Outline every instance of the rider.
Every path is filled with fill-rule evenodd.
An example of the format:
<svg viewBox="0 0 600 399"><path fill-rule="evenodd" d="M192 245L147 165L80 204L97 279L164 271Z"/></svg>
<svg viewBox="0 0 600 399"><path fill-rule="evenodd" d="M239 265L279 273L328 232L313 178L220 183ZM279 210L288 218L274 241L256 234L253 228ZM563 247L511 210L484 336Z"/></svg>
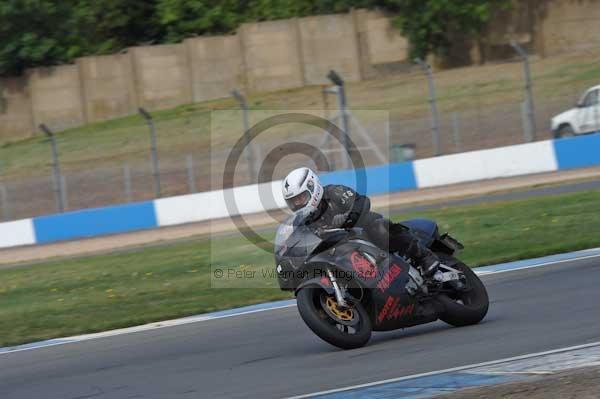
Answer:
<svg viewBox="0 0 600 399"><path fill-rule="evenodd" d="M438 257L428 248L422 245L406 226L392 222L380 214L370 211L370 201L368 197L360 194L348 187L341 185L332 185L322 186L317 175L309 168L303 167L291 171L283 181L282 188L283 195L289 208L294 212L309 215L311 223L323 228L340 228L363 227L374 243L381 248L393 252L397 251L404 254L423 269L425 276L430 277L436 272L440 264Z"/></svg>

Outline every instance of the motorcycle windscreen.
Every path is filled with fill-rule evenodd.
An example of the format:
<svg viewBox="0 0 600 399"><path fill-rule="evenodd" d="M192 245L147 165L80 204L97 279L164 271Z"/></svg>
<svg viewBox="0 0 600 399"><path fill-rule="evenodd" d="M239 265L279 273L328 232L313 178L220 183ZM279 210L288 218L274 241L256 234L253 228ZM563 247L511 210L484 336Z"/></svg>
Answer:
<svg viewBox="0 0 600 399"><path fill-rule="evenodd" d="M316 247L321 240L315 236L311 229L305 222L307 216L300 214L295 214L286 219L278 228L276 234L274 242L274 250L276 257L288 256L295 257L305 257Z"/></svg>

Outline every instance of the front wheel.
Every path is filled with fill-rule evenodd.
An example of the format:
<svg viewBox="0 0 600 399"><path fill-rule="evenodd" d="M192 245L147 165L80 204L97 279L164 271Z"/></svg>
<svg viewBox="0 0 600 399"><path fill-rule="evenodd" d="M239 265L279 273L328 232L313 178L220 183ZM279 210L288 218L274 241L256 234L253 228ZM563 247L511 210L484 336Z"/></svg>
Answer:
<svg viewBox="0 0 600 399"><path fill-rule="evenodd" d="M445 309L444 313L440 317L441 320L449 324L457 327L470 325L479 323L487 314L489 306L489 300L486 288L478 277L471 268L461 262L451 265L451 267L463 272L465 276L467 289L464 291L458 291L450 295L442 294L437 298L443 305Z"/></svg>
<svg viewBox="0 0 600 399"><path fill-rule="evenodd" d="M337 347L344 349L352 349L364 346L370 340L372 327L369 316L361 303L355 303L351 308L343 309L338 306L334 296L328 294L321 288L307 287L300 290L297 295L297 304L300 315L309 328L318 336L325 341Z"/></svg>

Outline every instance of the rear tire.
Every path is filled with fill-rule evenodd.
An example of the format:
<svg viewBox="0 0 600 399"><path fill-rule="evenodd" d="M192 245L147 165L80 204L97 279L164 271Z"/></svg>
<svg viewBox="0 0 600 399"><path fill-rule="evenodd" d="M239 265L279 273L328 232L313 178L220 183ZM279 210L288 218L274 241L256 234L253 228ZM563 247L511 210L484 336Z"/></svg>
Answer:
<svg viewBox="0 0 600 399"><path fill-rule="evenodd" d="M458 327L476 324L480 322L487 314L489 306L489 300L486 288L472 269L463 263L459 262L448 266L463 272L467 280L469 290L465 292L459 292L453 297L442 294L437 298L446 309L440 319L449 324Z"/></svg>
<svg viewBox="0 0 600 399"><path fill-rule="evenodd" d="M370 319L364 307L361 303L356 303L352 308L352 323L357 323L352 326L346 326L342 324L328 313L327 313L322 304L322 295L327 296L326 292L320 288L307 287L300 290L297 294L297 304L300 315L308 327L319 337L330 344L343 349L352 349L364 346L369 340L371 336L372 327Z"/></svg>

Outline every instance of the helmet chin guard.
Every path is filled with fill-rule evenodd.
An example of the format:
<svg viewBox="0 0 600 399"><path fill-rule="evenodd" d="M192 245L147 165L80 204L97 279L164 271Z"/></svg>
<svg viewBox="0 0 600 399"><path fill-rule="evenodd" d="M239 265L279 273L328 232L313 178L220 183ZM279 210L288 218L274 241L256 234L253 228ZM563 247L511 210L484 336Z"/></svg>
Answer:
<svg viewBox="0 0 600 399"><path fill-rule="evenodd" d="M282 186L282 194L289 208L294 212L298 214L310 214L317 210L323 196L323 188L316 173L307 167L303 167L294 170L289 173L283 181Z"/></svg>

